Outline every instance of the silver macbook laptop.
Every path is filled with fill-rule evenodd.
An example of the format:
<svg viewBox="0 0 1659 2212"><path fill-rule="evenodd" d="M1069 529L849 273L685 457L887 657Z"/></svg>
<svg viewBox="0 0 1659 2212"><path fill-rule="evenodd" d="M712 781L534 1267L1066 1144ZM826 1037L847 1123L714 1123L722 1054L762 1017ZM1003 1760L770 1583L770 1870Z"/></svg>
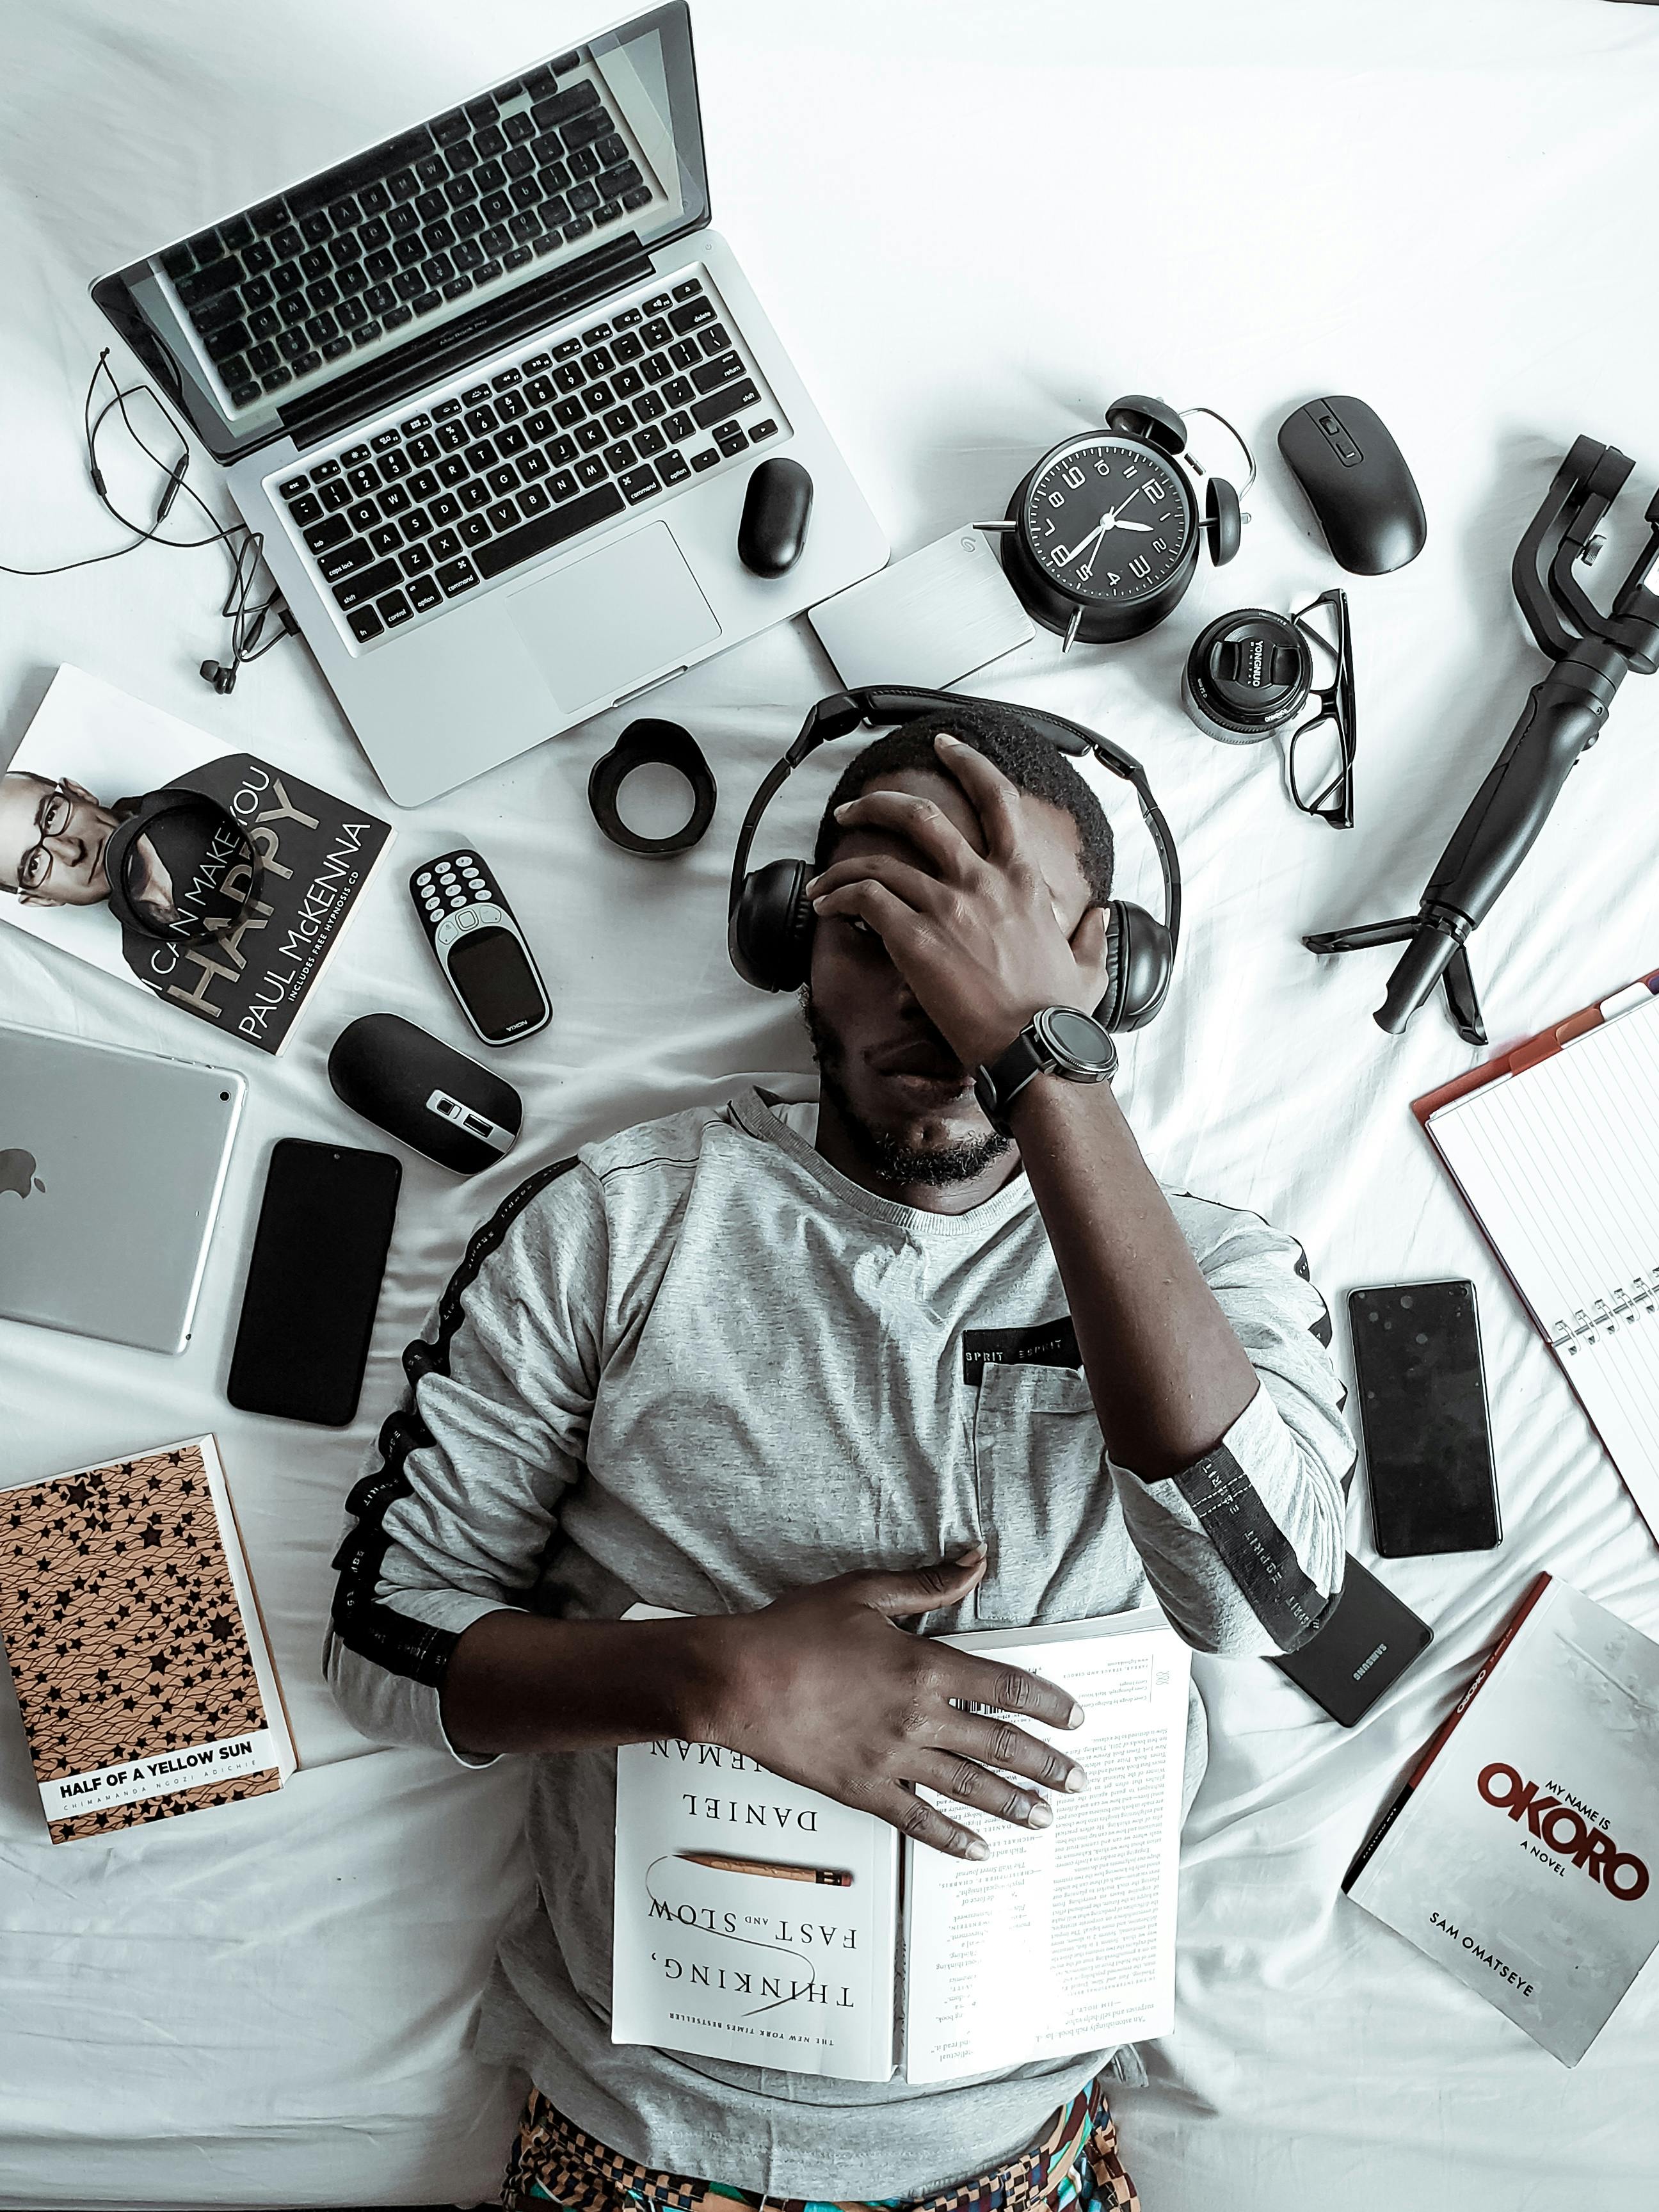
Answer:
<svg viewBox="0 0 1659 2212"><path fill-rule="evenodd" d="M887 551L881 530L730 252L712 231L687 8L675 0L484 90L394 138L98 281L92 295L226 470L236 502L378 775L398 803L416 805L576 722L629 700L881 567ZM781 451L807 467L815 490L805 551L782 579L752 574L735 551L744 493L753 469Z"/></svg>
<svg viewBox="0 0 1659 2212"><path fill-rule="evenodd" d="M186 1344L245 1091L243 1078L221 1069L22 1029L0 1025L0 1316L177 1354Z"/></svg>

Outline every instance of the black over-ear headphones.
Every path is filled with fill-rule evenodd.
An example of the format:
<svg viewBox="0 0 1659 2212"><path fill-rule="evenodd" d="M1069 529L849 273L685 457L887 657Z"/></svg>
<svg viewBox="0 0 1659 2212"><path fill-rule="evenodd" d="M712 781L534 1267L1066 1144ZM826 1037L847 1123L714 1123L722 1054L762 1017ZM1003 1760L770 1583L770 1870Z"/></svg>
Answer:
<svg viewBox="0 0 1659 2212"><path fill-rule="evenodd" d="M1079 724L1030 707L892 684L834 694L814 705L786 754L767 775L750 805L737 838L730 894L728 944L731 961L742 979L762 989L785 992L808 981L815 918L803 890L814 869L799 858L774 860L749 873L746 866L760 819L782 783L818 745L861 727L904 725L926 715L960 711L971 737L974 708L985 706L1012 716L1072 758L1092 752L1111 773L1132 785L1160 863L1166 918L1161 923L1139 906L1114 898L1106 907L1109 981L1095 1017L1109 1031L1131 1031L1150 1020L1162 1005L1170 984L1181 926L1181 884L1173 839L1138 761Z"/></svg>

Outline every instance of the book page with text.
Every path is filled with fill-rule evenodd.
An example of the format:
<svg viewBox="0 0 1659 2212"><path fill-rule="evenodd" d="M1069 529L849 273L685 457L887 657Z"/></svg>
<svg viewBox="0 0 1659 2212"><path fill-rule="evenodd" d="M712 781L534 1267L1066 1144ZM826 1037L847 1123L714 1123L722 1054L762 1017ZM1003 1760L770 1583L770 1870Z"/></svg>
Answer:
<svg viewBox="0 0 1659 2212"><path fill-rule="evenodd" d="M1045 2057L1105 2048L1167 2032L1173 2021L1175 1919L1190 1651L1154 1609L1111 1620L956 1636L948 1641L1026 1668L1067 1687L1086 1710L1083 1727L1056 1737L1090 1774L1089 1787L1080 1794L1052 1793L1053 1826L1037 1832L972 1814L966 1816L990 1847L986 1859L969 1863L914 1844L905 1850L906 2079L915 2082L949 2080Z"/></svg>

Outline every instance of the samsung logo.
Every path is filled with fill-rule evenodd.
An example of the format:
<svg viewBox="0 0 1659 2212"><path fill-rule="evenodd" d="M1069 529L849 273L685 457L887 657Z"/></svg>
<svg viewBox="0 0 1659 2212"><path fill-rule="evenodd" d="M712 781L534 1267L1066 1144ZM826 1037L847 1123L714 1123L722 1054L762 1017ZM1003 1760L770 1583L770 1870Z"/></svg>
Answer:
<svg viewBox="0 0 1659 2212"><path fill-rule="evenodd" d="M1379 1644L1365 1659L1353 1671L1352 1679L1357 1682L1372 1668L1378 1659L1385 1654L1389 1645L1385 1641Z"/></svg>

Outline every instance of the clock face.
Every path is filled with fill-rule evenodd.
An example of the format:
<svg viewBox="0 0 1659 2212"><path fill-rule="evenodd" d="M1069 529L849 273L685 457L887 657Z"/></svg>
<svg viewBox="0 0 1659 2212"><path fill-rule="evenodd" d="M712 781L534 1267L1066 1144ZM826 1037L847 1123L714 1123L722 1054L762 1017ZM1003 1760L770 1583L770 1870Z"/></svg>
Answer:
<svg viewBox="0 0 1659 2212"><path fill-rule="evenodd" d="M1166 459L1147 447L1123 439L1087 437L1062 448L1043 464L1029 485L1020 517L1026 547L1046 578L1074 600L1111 604L1138 601L1162 587L1183 563L1196 522L1191 499L1182 477Z"/></svg>

